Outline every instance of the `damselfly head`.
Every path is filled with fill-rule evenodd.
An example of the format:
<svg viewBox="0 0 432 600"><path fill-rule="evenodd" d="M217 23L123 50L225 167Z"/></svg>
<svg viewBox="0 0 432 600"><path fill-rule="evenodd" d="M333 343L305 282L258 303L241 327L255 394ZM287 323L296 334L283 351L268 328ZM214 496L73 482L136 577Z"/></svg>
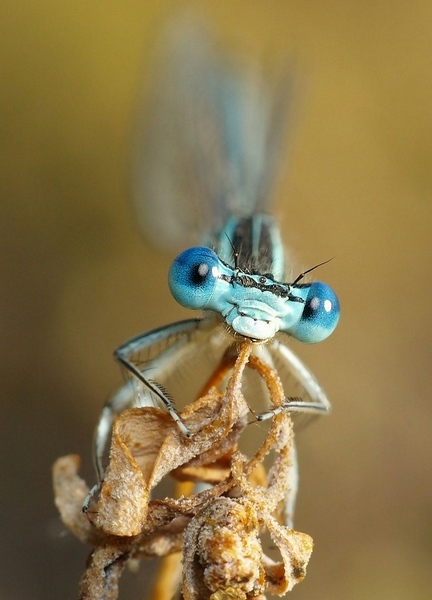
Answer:
<svg viewBox="0 0 432 600"><path fill-rule="evenodd" d="M233 332L255 341L263 341L273 338L278 331L288 333L300 341L308 343L315 343L323 340L333 332L339 319L339 305L337 297L330 287L320 282L309 284L296 285L299 278L292 284L279 283L267 275L247 273L237 267L233 268L221 260L214 251L206 247L193 247L184 251L173 261L168 278L170 290L174 298L183 306L190 309L209 310L218 313Z"/></svg>

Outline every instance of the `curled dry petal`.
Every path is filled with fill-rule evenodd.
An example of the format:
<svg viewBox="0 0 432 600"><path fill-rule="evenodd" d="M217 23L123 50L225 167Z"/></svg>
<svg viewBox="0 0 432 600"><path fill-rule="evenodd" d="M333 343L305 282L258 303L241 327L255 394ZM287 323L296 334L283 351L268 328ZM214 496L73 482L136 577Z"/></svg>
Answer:
<svg viewBox="0 0 432 600"><path fill-rule="evenodd" d="M114 423L110 450L109 463L100 492L96 513L92 517L93 524L106 533L121 536L138 536L146 522L151 490L166 474L200 456L202 460L213 461L224 454L234 445L236 438L245 424L245 417L249 409L241 391L241 377L248 360L251 349L250 343L241 348L234 372L230 379L225 395L215 388L210 389L209 393L188 405L181 414L182 420L193 434L191 438L185 438L169 415L164 411L154 408L137 408L124 411ZM230 440L228 446L224 441L228 436ZM233 428L236 424L235 432L231 436Z"/></svg>
<svg viewBox="0 0 432 600"><path fill-rule="evenodd" d="M266 521L266 525L272 540L278 548L282 556L283 564L279 563L266 568L266 573L268 585L267 589L268 593L276 595L282 595L292 590L295 585L303 580L306 575L306 568L313 550L313 540L309 535L281 526L274 517L268 515Z"/></svg>
<svg viewBox="0 0 432 600"><path fill-rule="evenodd" d="M92 517L93 524L106 533L121 536L134 536L140 533L146 521L151 489L167 474L197 457L201 457L195 464L216 460L232 448L245 424L244 418L248 411L247 405L240 391L235 388L235 400L229 392L226 396L214 389L210 390L209 394L188 405L180 416L189 429L194 432L190 439L186 439L169 415L163 410L148 407L131 409L123 412L114 424L109 459L109 463L101 489L96 512Z"/></svg>
<svg viewBox="0 0 432 600"><path fill-rule="evenodd" d="M90 513L92 522L97 528L109 534L120 536L131 536L138 535L141 530L146 519L150 492L148 480L160 443L161 437L166 433L169 426L168 415L159 410L152 408L146 409L131 409L121 414L114 424L108 466L100 493L95 514ZM140 442L144 431L147 436L145 446ZM139 466L133 454L141 460Z"/></svg>
<svg viewBox="0 0 432 600"><path fill-rule="evenodd" d="M81 541L95 546L101 540L101 535L91 524L82 512L82 505L89 491L88 487L83 479L80 478L77 473L80 465L80 458L76 454L58 458L52 468L55 503L60 513L63 522L74 534Z"/></svg>

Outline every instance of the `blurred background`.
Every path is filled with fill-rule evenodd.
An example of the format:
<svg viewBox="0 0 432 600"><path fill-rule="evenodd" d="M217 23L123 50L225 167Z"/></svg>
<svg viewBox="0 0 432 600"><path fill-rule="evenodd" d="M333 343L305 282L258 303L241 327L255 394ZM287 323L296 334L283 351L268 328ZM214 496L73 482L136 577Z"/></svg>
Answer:
<svg viewBox="0 0 432 600"><path fill-rule="evenodd" d="M282 218L284 235L303 268L335 256L319 275L339 292L343 313L338 330L327 342L316 346L291 345L320 379L333 403L333 413L299 434L301 480L296 527L314 536L315 548L305 581L291 593L297 600L417 599L430 597L432 540L431 276L432 110L432 4L426 1L344 1L208 0L199 7L221 38L258 57L291 56L308 84L274 211ZM172 256L152 249L138 233L130 203L129 170L134 122L154 43L164 23L179 10L180 2L16 0L2 3L0 65L0 198L1 482L0 598L18 600L73 600L88 550L62 528L53 503L50 469L56 457L73 452L82 455L84 477L93 484L90 451L92 433L101 405L123 379L111 355L115 347L134 334L188 316L169 296L165 278ZM143 598L148 575L144 572L122 578L122 599Z"/></svg>

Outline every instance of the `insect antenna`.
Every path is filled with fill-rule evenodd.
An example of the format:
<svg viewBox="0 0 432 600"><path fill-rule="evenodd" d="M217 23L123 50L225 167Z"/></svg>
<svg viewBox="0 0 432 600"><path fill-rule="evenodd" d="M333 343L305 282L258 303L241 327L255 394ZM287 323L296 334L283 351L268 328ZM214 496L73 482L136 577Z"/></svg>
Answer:
<svg viewBox="0 0 432 600"><path fill-rule="evenodd" d="M236 249L233 243L233 242L227 233L225 231L226 238L227 238L232 250L232 253L234 261L234 268L237 269L239 268L238 264L239 258L239 253Z"/></svg>
<svg viewBox="0 0 432 600"><path fill-rule="evenodd" d="M303 279L306 275L319 267L324 265L331 261L335 257L333 257L316 265L310 268L299 274L295 280L293 281L291 285L293 286Z"/></svg>

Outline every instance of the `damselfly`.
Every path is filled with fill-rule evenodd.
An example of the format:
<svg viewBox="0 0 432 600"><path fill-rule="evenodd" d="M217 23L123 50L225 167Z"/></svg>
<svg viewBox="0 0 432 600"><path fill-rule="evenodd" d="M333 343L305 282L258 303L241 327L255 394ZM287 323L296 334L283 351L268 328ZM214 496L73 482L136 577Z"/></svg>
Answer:
<svg viewBox="0 0 432 600"><path fill-rule="evenodd" d="M201 389L215 378L225 357L236 356L239 341L249 340L254 354L277 371L285 387L286 403L273 411L287 410L317 413L327 412L330 406L325 394L313 375L288 347L290 336L308 344L318 342L331 335L339 320L338 298L330 287L320 282L304 283L304 277L312 268L287 281L283 246L275 219L266 213L279 149L285 128L286 104L290 98L284 81L279 94L272 94L255 65L227 62L215 57L212 46L203 34L177 29L165 40L150 109L146 116L146 133L138 153L136 200L142 225L147 235L159 243L185 247L200 243L180 253L171 265L168 282L173 296L184 308L204 310L203 316L167 325L135 337L116 350L115 356L132 377L104 407L95 435L95 460L99 479L104 475L102 460L115 416L127 408L154 403L165 406L185 436L191 436L172 402L189 403L200 394ZM266 396L261 382L252 380L253 397ZM259 421L272 415L271 405L255 415Z"/></svg>

